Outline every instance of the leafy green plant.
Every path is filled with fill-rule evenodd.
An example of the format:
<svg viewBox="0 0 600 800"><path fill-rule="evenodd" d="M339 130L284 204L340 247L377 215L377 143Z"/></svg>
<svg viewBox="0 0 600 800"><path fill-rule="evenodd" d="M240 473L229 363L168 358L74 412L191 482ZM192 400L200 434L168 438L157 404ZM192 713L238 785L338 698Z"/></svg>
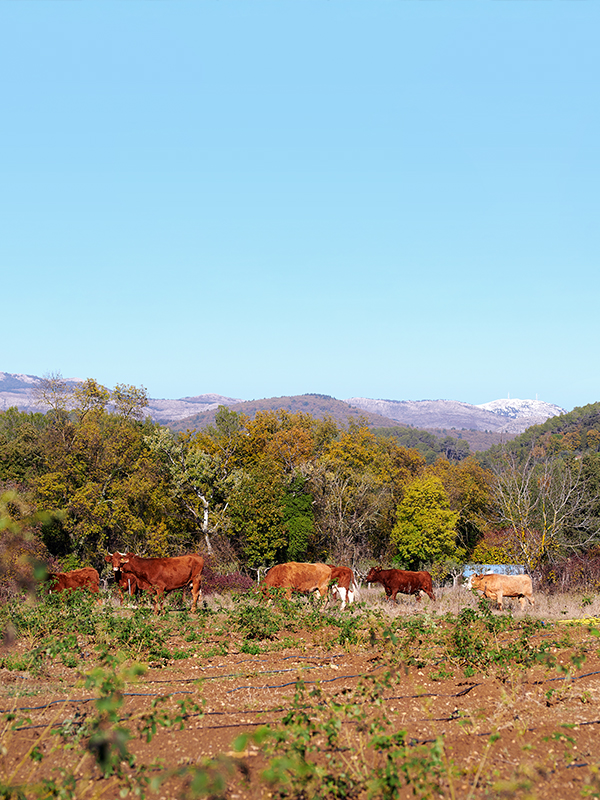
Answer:
<svg viewBox="0 0 600 800"><path fill-rule="evenodd" d="M445 754L442 739L438 738L431 744L415 745L409 742L405 731L395 729L393 716L389 714L383 701L385 691L398 681L398 673L393 669L376 678L364 678L355 690L346 690L336 696L326 696L319 687L308 691L302 681L297 682L292 707L277 728L272 729L270 739L264 750L270 762L263 775L276 798L314 798L321 800L336 798L396 798L404 787L410 787L413 793L422 798L438 797L452 782L453 766ZM352 756L360 752L360 758Z"/></svg>
<svg viewBox="0 0 600 800"><path fill-rule="evenodd" d="M271 606L267 606L264 602L249 600L238 603L231 613L230 618L233 625L242 635L245 639L256 640L274 639L282 627L282 615Z"/></svg>
<svg viewBox="0 0 600 800"><path fill-rule="evenodd" d="M261 647L257 642L251 641L246 641L242 643L240 648L240 652L252 655L258 655L261 651Z"/></svg>
<svg viewBox="0 0 600 800"><path fill-rule="evenodd" d="M168 636L168 631L161 627L161 622L154 617L150 617L146 612L138 610L128 617L120 617L112 616L104 622L104 640L115 642L117 646L123 649L133 658L147 657L149 659L169 659L171 655L165 644Z"/></svg>
<svg viewBox="0 0 600 800"><path fill-rule="evenodd" d="M338 626L340 629L338 640L339 644L343 646L350 645L354 645L358 644L361 625L361 620L357 617L348 617L339 622Z"/></svg>

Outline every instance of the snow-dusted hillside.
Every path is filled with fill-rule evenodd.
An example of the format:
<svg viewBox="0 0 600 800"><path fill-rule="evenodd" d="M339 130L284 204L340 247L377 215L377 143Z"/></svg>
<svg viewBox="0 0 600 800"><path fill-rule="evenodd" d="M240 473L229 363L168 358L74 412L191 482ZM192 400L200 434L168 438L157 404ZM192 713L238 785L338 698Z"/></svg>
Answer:
<svg viewBox="0 0 600 800"><path fill-rule="evenodd" d="M536 400L497 400L481 405L473 405L456 401L446 400L399 401L391 400L376 400L355 397L346 400L347 404L393 419L402 424L420 428L465 429L519 434L534 424L540 424L550 417L565 412L558 406Z"/></svg>
<svg viewBox="0 0 600 800"><path fill-rule="evenodd" d="M515 398L513 399L500 399L476 406L489 411L501 416L513 419L534 418L541 418L545 419L565 413L565 410L556 405L537 400L523 400Z"/></svg>
<svg viewBox="0 0 600 800"><path fill-rule="evenodd" d="M492 401L481 405L472 405L458 401L440 400L402 401L373 399L356 397L341 401L355 408L380 415L390 421L419 428L461 429L519 434L532 425L542 423L548 418L565 412L559 406L541 401L512 399ZM243 401L209 393L177 399L149 399L147 412L156 421L166 425L184 420L192 416L216 409L220 405L232 406ZM26 412L44 411L35 404L34 389L41 379L35 376L0 372L0 411L13 407ZM274 397L264 400L264 408L273 408ZM77 379L67 379L67 383L75 383ZM285 398L278 398L283 408ZM257 401L253 404L260 406L262 401Z"/></svg>

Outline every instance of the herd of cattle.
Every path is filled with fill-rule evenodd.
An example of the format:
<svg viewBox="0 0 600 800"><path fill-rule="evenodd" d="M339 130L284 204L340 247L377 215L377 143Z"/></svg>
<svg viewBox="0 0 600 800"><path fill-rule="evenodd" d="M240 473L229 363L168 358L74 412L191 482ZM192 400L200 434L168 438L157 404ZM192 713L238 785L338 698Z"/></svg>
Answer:
<svg viewBox="0 0 600 800"><path fill-rule="evenodd" d="M122 605L125 592L131 596L140 590L155 594L154 610L157 614L164 604L164 594L190 586L192 595L191 611L195 612L201 593L201 582L204 559L200 554L166 558L143 558L131 553L116 552L104 558L112 566L116 583L119 588ZM341 600L341 610L354 601L358 591L358 585L353 571L348 567L319 563L290 562L272 567L266 574L261 588L265 596L272 594L272 590L281 590L289 600L293 591L316 595L324 601L331 589L332 598ZM373 567L365 577L366 584L381 583L388 599L397 603L397 593L415 595L419 601L422 592L435 601L431 574L425 571L409 571L397 569L382 569ZM503 598L518 598L523 610L526 600L533 605L532 581L528 575L509 576L493 573L472 575L466 583L466 588L480 591L484 596L497 602L499 608L503 609ZM97 570L90 567L66 572L50 573L47 578L51 583L51 591L60 592L69 589L84 588L99 594L100 580Z"/></svg>

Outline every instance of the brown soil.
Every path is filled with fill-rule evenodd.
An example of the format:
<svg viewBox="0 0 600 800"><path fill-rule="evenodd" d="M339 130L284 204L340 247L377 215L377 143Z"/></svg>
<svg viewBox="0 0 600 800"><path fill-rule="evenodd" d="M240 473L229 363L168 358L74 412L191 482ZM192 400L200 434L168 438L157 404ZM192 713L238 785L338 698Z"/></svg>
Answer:
<svg viewBox="0 0 600 800"><path fill-rule="evenodd" d="M557 669L542 665L527 669L505 669L493 676L480 674L467 678L458 666L450 679L431 667L399 669L397 682L384 691L385 704L393 719L393 730L405 730L415 745L443 737L445 754L458 769L441 796L459 798L482 797L532 797L547 800L587 796L600 797L600 785L595 771L600 759L600 660L584 626L569 628L571 646L557 652L560 662L571 669L567 679ZM292 703L298 678L310 689L318 687L332 700L355 688L363 676L381 676L387 667L377 647L324 648L322 634L315 641L308 632L296 647L254 656L236 652L203 660L197 658L151 664L139 682L125 686L121 718L149 711L156 697L168 695L171 710L180 699L205 703L201 712L191 710L182 727L159 728L150 743L137 738L130 746L140 764L148 764L160 758L166 768L201 763L205 757L232 754L241 770L229 779L228 797L243 800L274 796L276 787L269 787L259 776L267 762L259 747L250 743L241 754L232 752L232 742L243 732L254 732L262 725L278 726ZM73 670L53 662L42 677L2 670L1 710L16 712L17 731L11 732L3 725L0 779L6 783L31 748L37 744L44 757L40 763L27 758L13 779L22 783L57 776L60 766L81 778L78 797L119 797L116 784L98 779L88 784L88 776L94 774L88 762L79 763L83 749L55 748L58 737L48 737L48 727L94 712L94 695L77 676L94 666L90 662ZM150 798L179 798L182 782L172 779ZM571 659L584 637L587 641L585 662L576 668ZM566 626L552 625L539 636L559 637ZM411 786L393 796L413 797ZM346 724L346 736L352 741L352 726Z"/></svg>

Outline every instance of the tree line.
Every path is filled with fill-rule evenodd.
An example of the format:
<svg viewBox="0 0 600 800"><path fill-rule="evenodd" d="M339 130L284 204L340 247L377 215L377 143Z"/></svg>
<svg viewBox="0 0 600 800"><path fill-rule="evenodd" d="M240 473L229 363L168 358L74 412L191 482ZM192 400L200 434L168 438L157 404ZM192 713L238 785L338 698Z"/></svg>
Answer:
<svg viewBox="0 0 600 800"><path fill-rule="evenodd" d="M37 397L44 411L27 414L12 408L0 413L0 491L16 493L20 502L8 504L15 518L38 514L31 526L40 544L66 568L88 564L101 569L106 551L131 550L146 556L163 556L201 550L223 567L255 572L282 561L329 561L358 567L377 561L409 569L428 568L440 577L466 561L481 563L521 563L533 571L555 568L567 558L589 552L598 545L600 526L600 457L590 425L578 439L587 449L574 450L571 431L557 432L555 419L528 431L508 445L479 454L457 453L447 441L434 460L392 436L372 433L365 420L349 420L346 426L330 418L316 419L306 412L260 411L252 418L221 406L212 425L200 431L174 432L146 417L147 396L144 389L120 384L110 391L91 378L71 390L59 375L42 380Z"/></svg>

